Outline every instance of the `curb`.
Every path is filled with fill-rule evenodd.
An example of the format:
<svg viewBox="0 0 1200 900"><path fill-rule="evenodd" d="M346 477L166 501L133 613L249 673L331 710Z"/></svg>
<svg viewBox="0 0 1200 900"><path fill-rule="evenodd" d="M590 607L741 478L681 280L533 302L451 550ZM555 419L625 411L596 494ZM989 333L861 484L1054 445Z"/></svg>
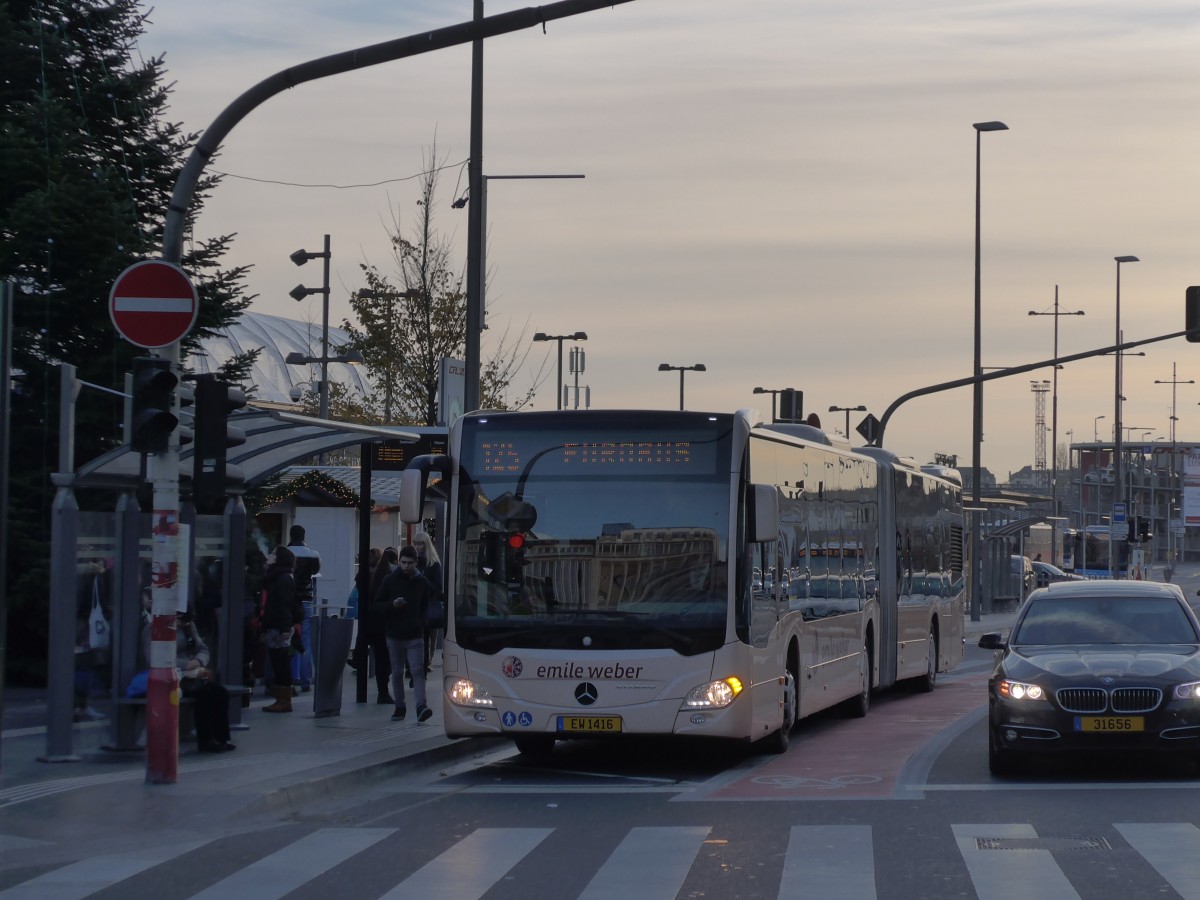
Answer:
<svg viewBox="0 0 1200 900"><path fill-rule="evenodd" d="M486 755L511 742L507 737L448 738L444 736L429 739L409 752L398 755L393 751L380 751L369 756L359 757L347 763L330 763L327 767L337 771L284 785L264 793L244 808L247 812L267 812L277 810L282 807L300 805L335 795L341 790L373 783L426 766Z"/></svg>

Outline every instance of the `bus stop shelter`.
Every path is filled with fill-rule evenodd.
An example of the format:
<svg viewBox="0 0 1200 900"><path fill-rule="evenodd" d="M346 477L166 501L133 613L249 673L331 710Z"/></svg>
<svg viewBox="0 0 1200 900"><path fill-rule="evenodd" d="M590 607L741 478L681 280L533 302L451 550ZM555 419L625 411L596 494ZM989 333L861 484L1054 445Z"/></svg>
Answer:
<svg viewBox="0 0 1200 900"><path fill-rule="evenodd" d="M137 497L146 483L143 456L124 445L74 470L55 474L56 494L52 510L51 578L48 653L48 709L46 761L73 761L73 723L79 610L87 604L103 602L111 634L105 678L117 711L111 718L108 748L134 749L137 737L132 709L120 704L125 688L139 669L139 634L142 618L141 596L151 555L150 511L141 509ZM283 412L253 409L230 416L230 424L244 432L246 443L229 450L225 510L219 515L197 515L188 499L193 463L190 445L180 452L180 590L192 596L194 586L187 582L196 570L196 559L220 560L213 589L220 590L215 646L210 647L222 684L241 684L247 516L242 495L291 465L350 446L362 445L359 523L366 521L371 509L371 445L385 441L409 444L419 441L420 433L311 418ZM118 497L111 511L80 510L76 492L110 492ZM231 699L231 723L240 724L240 697ZM367 529L360 527L360 561L367 557Z"/></svg>

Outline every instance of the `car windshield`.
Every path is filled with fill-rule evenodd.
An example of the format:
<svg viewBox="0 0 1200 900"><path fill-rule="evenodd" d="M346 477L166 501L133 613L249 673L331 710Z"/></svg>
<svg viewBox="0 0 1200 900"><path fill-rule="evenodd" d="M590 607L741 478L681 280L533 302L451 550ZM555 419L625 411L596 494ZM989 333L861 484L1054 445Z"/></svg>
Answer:
<svg viewBox="0 0 1200 900"><path fill-rule="evenodd" d="M1199 639L1191 622L1178 601L1172 598L1082 597L1068 599L1045 596L1032 600L1010 643L1018 645L1083 644L1147 644L1196 643Z"/></svg>

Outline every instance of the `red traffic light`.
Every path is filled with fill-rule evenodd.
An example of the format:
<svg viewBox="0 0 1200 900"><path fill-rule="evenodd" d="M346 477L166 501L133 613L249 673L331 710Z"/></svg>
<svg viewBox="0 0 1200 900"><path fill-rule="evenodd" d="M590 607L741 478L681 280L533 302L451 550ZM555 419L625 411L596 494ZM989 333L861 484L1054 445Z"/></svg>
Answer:
<svg viewBox="0 0 1200 900"><path fill-rule="evenodd" d="M507 543L509 548L513 550L522 550L526 542L525 534L520 533L508 534Z"/></svg>

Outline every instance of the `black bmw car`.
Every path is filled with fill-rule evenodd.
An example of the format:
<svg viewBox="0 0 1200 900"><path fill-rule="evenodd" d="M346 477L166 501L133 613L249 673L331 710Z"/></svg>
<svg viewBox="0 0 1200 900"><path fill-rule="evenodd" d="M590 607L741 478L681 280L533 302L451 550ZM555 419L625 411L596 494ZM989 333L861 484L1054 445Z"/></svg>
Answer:
<svg viewBox="0 0 1200 900"><path fill-rule="evenodd" d="M994 775L1011 774L1028 755L1062 752L1146 751L1188 755L1200 766L1200 624L1176 585L1140 581L1056 582L1031 594L1014 623L1007 643L999 632L983 634L978 646L999 651L989 686L989 768Z"/></svg>

